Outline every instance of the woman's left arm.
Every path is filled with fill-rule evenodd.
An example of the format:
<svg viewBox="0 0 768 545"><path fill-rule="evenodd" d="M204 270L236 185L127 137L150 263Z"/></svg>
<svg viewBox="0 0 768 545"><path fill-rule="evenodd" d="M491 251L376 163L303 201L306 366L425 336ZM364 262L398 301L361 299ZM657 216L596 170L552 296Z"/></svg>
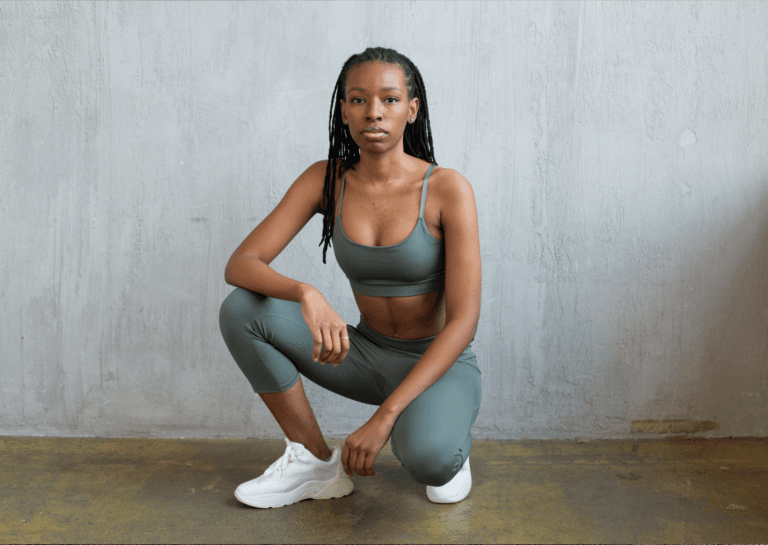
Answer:
<svg viewBox="0 0 768 545"><path fill-rule="evenodd" d="M362 476L375 476L373 465L376 457L387 441L398 417L412 401L433 384L449 369L474 338L479 320L481 291L481 270L478 223L474 194L471 186L465 178L453 170L446 170L441 184L444 194L441 220L445 243L445 325L411 370L369 420L346 439L342 454L342 464L346 473L351 477L353 471Z"/></svg>
<svg viewBox="0 0 768 545"><path fill-rule="evenodd" d="M481 261L476 203L472 186L463 176L454 170L446 169L440 182L444 197L441 218L445 244L445 325L409 373L380 407L372 418L382 418L394 425L396 419L414 399L438 380L452 365L471 342L476 332L480 313L481 299Z"/></svg>

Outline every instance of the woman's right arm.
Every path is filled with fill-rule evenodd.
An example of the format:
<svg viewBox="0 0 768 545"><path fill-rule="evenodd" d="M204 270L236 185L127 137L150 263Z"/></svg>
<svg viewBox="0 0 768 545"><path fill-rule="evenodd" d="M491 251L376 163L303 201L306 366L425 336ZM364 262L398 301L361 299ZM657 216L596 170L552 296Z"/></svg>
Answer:
<svg viewBox="0 0 768 545"><path fill-rule="evenodd" d="M269 265L314 215L320 211L327 161L321 161L312 165L294 182L278 205L252 232L234 252L225 268L225 281L230 285L242 287L269 297L301 303L302 314L313 337L312 358L322 364L331 363L335 366L342 362L351 348L346 324L314 286L285 277L273 270Z"/></svg>
<svg viewBox="0 0 768 545"><path fill-rule="evenodd" d="M315 163L299 176L276 207L248 236L239 246L231 256L225 269L225 280L227 284L244 288L268 296L280 299L299 302L304 294L316 288L308 284L291 279L276 272L269 265L282 251L320 209L327 161L323 160Z"/></svg>

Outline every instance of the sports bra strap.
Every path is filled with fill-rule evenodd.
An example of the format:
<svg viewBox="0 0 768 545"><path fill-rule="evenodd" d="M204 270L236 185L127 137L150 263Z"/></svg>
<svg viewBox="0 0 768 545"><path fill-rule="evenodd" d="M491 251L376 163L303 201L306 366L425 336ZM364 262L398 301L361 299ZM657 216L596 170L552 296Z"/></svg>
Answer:
<svg viewBox="0 0 768 545"><path fill-rule="evenodd" d="M424 178L421 199L419 214L419 219L422 219L424 216L426 197L427 192L428 180L433 169L436 163L432 163L428 169Z"/></svg>

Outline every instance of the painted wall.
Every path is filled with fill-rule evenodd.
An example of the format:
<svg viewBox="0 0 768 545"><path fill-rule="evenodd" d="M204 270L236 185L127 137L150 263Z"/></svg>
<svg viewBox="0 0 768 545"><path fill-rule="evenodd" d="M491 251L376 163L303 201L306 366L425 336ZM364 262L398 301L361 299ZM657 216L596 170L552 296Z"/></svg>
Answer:
<svg viewBox="0 0 768 545"><path fill-rule="evenodd" d="M368 46L395 47L415 61L426 81L438 163L460 171L472 183L477 199L483 263L482 313L474 347L483 376L483 404L473 431L475 438L614 438L682 430L702 436L766 436L768 417L768 3L390 2L130 2L1 2L0 7L0 358L2 369L0 434L59 436L283 437L280 429L233 361L218 331L218 306L233 288L224 282L224 267L233 250L275 206L295 179L310 163L327 157L330 95L344 60ZM329 251L327 266L321 264L322 217L316 216L271 265L282 274L317 286L348 324L360 319L348 282ZM343 438L363 424L376 408L341 398L305 381L308 397L328 438Z"/></svg>

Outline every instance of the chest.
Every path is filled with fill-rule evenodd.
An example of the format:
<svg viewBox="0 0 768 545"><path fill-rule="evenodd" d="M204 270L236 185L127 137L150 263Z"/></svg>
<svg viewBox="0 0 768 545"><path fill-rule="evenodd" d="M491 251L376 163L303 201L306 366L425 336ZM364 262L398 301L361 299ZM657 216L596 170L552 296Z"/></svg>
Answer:
<svg viewBox="0 0 768 545"><path fill-rule="evenodd" d="M375 191L356 184L348 172L344 186L343 198L341 194L341 180L337 181L334 216L338 220L339 208L341 208L341 222L344 232L349 239L359 244L370 246L390 246L406 240L417 226L423 186L423 177L409 182L396 188L385 191ZM439 240L443 240L440 212L442 208L438 176L432 175L429 180L424 210L424 221L431 235Z"/></svg>

